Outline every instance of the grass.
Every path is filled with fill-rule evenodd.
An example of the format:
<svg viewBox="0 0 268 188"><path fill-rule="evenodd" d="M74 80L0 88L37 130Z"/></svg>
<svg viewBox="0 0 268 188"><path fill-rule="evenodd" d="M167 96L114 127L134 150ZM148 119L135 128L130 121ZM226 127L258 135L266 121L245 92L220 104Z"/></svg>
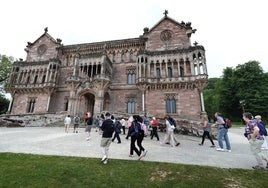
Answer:
<svg viewBox="0 0 268 188"><path fill-rule="evenodd" d="M110 159L107 165L101 164L100 159L92 158L69 157L53 156L47 156L27 154L0 153L0 187L10 187L14 188L19 187L67 187L80 187L105 188L110 187L115 188L119 187L124 188L140 187L144 188L149 187L158 188L163 187L167 188L172 187L181 187L202 188L213 187L217 188L226 187L264 187L267 185L268 171L259 171L239 169L227 169L203 166L153 162L144 161L122 160Z"/></svg>

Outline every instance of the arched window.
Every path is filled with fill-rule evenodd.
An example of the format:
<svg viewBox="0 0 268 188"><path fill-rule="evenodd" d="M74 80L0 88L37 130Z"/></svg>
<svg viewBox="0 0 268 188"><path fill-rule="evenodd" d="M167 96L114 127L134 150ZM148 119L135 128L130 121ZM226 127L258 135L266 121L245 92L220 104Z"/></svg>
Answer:
<svg viewBox="0 0 268 188"><path fill-rule="evenodd" d="M122 51L121 58L121 62L125 62L125 55Z"/></svg>
<svg viewBox="0 0 268 188"><path fill-rule="evenodd" d="M160 68L156 68L156 78L160 78L161 76Z"/></svg>
<svg viewBox="0 0 268 188"><path fill-rule="evenodd" d="M38 75L36 75L34 79L34 83L32 84L36 84L38 79Z"/></svg>
<svg viewBox="0 0 268 188"><path fill-rule="evenodd" d="M166 113L176 113L176 101L174 97L175 96L169 96L171 97L167 97L166 102Z"/></svg>
<svg viewBox="0 0 268 188"><path fill-rule="evenodd" d="M34 111L35 103L35 99L29 99L28 106L28 111L26 112L30 113L33 113Z"/></svg>
<svg viewBox="0 0 268 188"><path fill-rule="evenodd" d="M43 75L42 79L42 83L44 83L46 78L46 75Z"/></svg>
<svg viewBox="0 0 268 188"><path fill-rule="evenodd" d="M135 73L131 72L132 73L128 73L128 84L135 84L135 81L136 77Z"/></svg>
<svg viewBox="0 0 268 188"><path fill-rule="evenodd" d="M130 60L132 63L133 59L134 61L133 52L130 52Z"/></svg>
<svg viewBox="0 0 268 188"><path fill-rule="evenodd" d="M116 62L116 53L114 51L112 61L115 62Z"/></svg>
<svg viewBox="0 0 268 188"><path fill-rule="evenodd" d="M172 70L172 68L170 67L168 67L168 76L169 78L173 77Z"/></svg>
<svg viewBox="0 0 268 188"><path fill-rule="evenodd" d="M127 104L127 113L132 114L136 113L135 112L135 102L131 100L132 101L128 101Z"/></svg>

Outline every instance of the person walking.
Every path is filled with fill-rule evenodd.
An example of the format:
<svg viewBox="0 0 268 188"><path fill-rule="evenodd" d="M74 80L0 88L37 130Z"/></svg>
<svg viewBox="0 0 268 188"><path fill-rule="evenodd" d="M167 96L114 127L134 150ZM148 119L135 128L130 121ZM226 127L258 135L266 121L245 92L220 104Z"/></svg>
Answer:
<svg viewBox="0 0 268 188"><path fill-rule="evenodd" d="M169 122L169 117L167 114L164 118L166 122L166 134L163 142L160 143L163 144L170 143L171 147L178 146L180 145L179 141L178 143L174 136L174 132L175 126L171 124L170 120Z"/></svg>
<svg viewBox="0 0 268 188"><path fill-rule="evenodd" d="M153 139L154 135L156 137L159 142L159 138L157 130L158 126L158 120L154 117L153 116L151 123L152 128L151 139Z"/></svg>
<svg viewBox="0 0 268 188"><path fill-rule="evenodd" d="M131 136L130 133L130 129L132 125L133 120L133 116L130 116L127 122L128 130L128 132L126 138L127 139Z"/></svg>
<svg viewBox="0 0 268 188"><path fill-rule="evenodd" d="M120 122L122 126L123 133L125 136L125 131L127 124L126 120L123 118L120 120Z"/></svg>
<svg viewBox="0 0 268 188"><path fill-rule="evenodd" d="M202 142L198 145L203 146L205 139L206 135L212 144L210 147L215 147L215 145L210 135L211 127L208 122L208 118L207 115L202 115L202 123L203 121L202 125L203 129Z"/></svg>
<svg viewBox="0 0 268 188"><path fill-rule="evenodd" d="M80 117L77 115L76 115L73 120L74 122L74 129L73 133L78 133L78 129L80 120Z"/></svg>
<svg viewBox="0 0 268 188"><path fill-rule="evenodd" d="M145 149L142 144L143 140L145 136L145 133L147 129L146 125L143 122L143 118L138 115L134 115L136 116L133 116L134 120L135 123L139 124L139 127L141 128L138 129L137 144L139 148L140 155L142 155L142 157L145 157L148 151L146 150Z"/></svg>
<svg viewBox="0 0 268 188"><path fill-rule="evenodd" d="M69 129L71 122L70 114L69 116L68 114L64 121L65 129L65 133L68 133L69 131Z"/></svg>
<svg viewBox="0 0 268 188"><path fill-rule="evenodd" d="M86 126L87 124L85 131L87 134L87 138L86 139L88 142L91 138L91 132L93 121L93 119L90 112L87 113L87 117Z"/></svg>
<svg viewBox="0 0 268 188"><path fill-rule="evenodd" d="M244 136L248 139L251 151L256 159L258 164L257 165L252 167L253 169L260 170L264 170L265 168L263 163L263 159L266 163L266 169L268 169L268 158L262 151L261 147L264 142L264 136L260 134L259 129L255 121L252 120L253 117L251 113L247 112L246 112L244 113L243 114L243 119L246 123L245 131Z"/></svg>
<svg viewBox="0 0 268 188"><path fill-rule="evenodd" d="M105 116L105 120L103 121L101 126L100 127L101 131L102 129L102 137L101 141L100 146L102 150L102 157L101 162L103 162L103 164L107 164L109 155L109 148L112 141L112 137L114 130L114 123L112 119L111 121L111 114L108 112L106 112Z"/></svg>
<svg viewBox="0 0 268 188"><path fill-rule="evenodd" d="M218 127L218 138L217 138L219 146L216 150L219 151L225 151L223 147L223 143L222 138L224 138L226 145L227 152L231 152L231 147L228 135L228 129L224 127L225 123L224 119L223 118L219 112L216 112L215 115L216 120L217 118L216 123Z"/></svg>
<svg viewBox="0 0 268 188"><path fill-rule="evenodd" d="M115 139L116 138L117 139L117 143L120 144L121 143L121 139L119 134L121 133L121 129L119 120L116 118L114 123L114 127L115 131L112 141L112 143Z"/></svg>
<svg viewBox="0 0 268 188"><path fill-rule="evenodd" d="M265 150L267 150L268 148L267 140L267 136L265 135L263 135L264 139L264 143L263 143L261 148ZM266 125L265 124L262 120L262 117L260 115L256 115L255 117L256 121L257 121L264 126L264 129Z"/></svg>
<svg viewBox="0 0 268 188"><path fill-rule="evenodd" d="M131 139L130 146L130 153L129 157L134 157L134 150L137 155L138 155L139 159L138 157L139 161L143 156L139 150L137 149L136 145L135 145L138 138L139 131L141 130L141 126L140 125L137 121L136 115L133 116L133 121L131 123L131 127L130 125L128 134L129 135Z"/></svg>

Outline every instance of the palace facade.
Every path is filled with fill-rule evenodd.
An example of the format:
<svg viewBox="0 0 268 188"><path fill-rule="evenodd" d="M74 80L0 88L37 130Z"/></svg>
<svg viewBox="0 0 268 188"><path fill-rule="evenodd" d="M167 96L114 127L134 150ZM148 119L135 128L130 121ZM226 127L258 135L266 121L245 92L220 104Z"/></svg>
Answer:
<svg viewBox="0 0 268 188"><path fill-rule="evenodd" d="M28 43L25 49L27 55L26 60L14 62L7 91L11 93L12 99L9 110L9 114L30 114L63 113L82 115L89 111L96 115L106 111L118 114L146 114L150 116L162 117L166 114L179 118L199 120L200 114L205 112L202 92L208 81L205 53L204 47L196 43L191 45L191 36L196 30L192 28L191 23L179 22L169 17L166 12L163 18L151 28L144 28L142 36L135 38L69 45L63 45L61 39L55 39L48 34L48 28L37 40Z"/></svg>

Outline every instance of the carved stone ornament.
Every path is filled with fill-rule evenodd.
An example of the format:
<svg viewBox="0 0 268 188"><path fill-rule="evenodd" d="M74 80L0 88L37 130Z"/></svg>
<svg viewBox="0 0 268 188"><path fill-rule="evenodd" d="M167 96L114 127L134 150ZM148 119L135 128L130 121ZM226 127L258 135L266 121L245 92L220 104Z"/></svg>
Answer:
<svg viewBox="0 0 268 188"><path fill-rule="evenodd" d="M37 50L37 52L39 55L43 55L46 51L47 50L47 46L44 44L43 44L39 46Z"/></svg>
<svg viewBox="0 0 268 188"><path fill-rule="evenodd" d="M165 42L166 41L170 41L172 38L172 31L168 30L163 30L165 31L162 31L160 35L160 39Z"/></svg>

